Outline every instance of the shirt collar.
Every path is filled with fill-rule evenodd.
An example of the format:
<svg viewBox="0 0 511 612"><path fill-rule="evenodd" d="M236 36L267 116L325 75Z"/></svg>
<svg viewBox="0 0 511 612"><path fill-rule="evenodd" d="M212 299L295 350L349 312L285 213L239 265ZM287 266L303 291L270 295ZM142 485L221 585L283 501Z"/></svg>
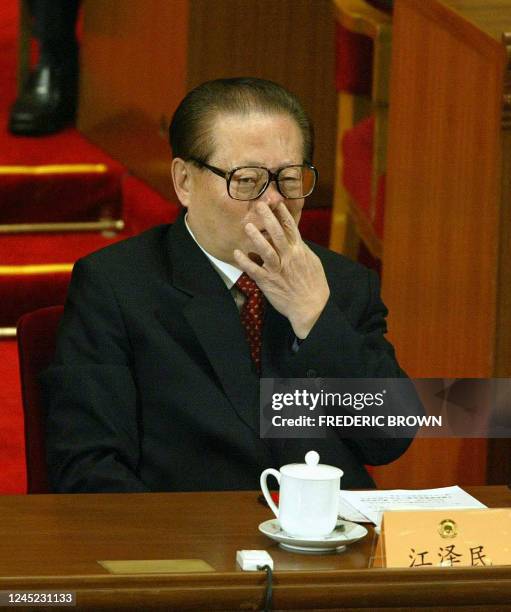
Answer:
<svg viewBox="0 0 511 612"><path fill-rule="evenodd" d="M226 285L228 289L231 289L240 277L243 272L234 266L215 257L203 248L196 238L188 224L187 219L187 213L184 218L186 228L193 239L198 246L204 253L207 257Z"/></svg>

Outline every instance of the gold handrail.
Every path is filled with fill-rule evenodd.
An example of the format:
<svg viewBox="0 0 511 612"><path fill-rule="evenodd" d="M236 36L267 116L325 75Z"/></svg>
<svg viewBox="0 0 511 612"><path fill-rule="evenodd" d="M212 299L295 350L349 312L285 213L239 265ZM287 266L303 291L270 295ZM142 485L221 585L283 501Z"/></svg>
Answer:
<svg viewBox="0 0 511 612"><path fill-rule="evenodd" d="M105 164L99 163L79 163L75 164L58 164L36 165L31 166L27 165L0 165L0 175L36 175L59 174L103 174L107 172L108 168Z"/></svg>
<svg viewBox="0 0 511 612"><path fill-rule="evenodd" d="M105 232L108 231L119 232L123 230L125 226L124 220L105 220L86 222L56 222L24 223L0 224L0 234L17 234L39 232L68 232L91 231Z"/></svg>

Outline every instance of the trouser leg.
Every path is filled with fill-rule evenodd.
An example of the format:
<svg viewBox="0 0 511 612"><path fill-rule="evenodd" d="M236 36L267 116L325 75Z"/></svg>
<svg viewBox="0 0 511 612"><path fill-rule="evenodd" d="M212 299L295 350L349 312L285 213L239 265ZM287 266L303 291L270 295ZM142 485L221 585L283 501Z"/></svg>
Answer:
<svg viewBox="0 0 511 612"><path fill-rule="evenodd" d="M43 61L61 63L75 63L78 53L78 46L75 33L77 16L79 7L79 0L30 0L30 8L34 21L33 29L34 35L39 41Z"/></svg>
<svg viewBox="0 0 511 612"><path fill-rule="evenodd" d="M74 120L78 97L78 45L75 31L76 21L80 0L28 0L33 18L33 32L39 43L40 49L40 56L38 64L31 73L20 95L11 108L9 119L9 129L13 134L24 135L33 135L54 133Z"/></svg>

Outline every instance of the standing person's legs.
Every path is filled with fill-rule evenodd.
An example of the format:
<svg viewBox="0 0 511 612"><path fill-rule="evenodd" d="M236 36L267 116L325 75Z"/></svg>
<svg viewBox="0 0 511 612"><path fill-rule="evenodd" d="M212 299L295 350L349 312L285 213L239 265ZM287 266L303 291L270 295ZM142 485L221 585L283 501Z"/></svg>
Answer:
<svg viewBox="0 0 511 612"><path fill-rule="evenodd" d="M78 44L76 38L75 28L79 5L79 0L31 0L30 5L34 21L34 35L39 41L42 61L59 65L76 65L78 54Z"/></svg>
<svg viewBox="0 0 511 612"><path fill-rule="evenodd" d="M33 32L39 43L40 55L38 64L29 77L21 94L12 107L9 122L9 128L12 133L22 135L35 135L56 132L74 119L77 101L78 65L78 45L75 33L75 26L80 0L31 0L29 4L34 20Z"/></svg>

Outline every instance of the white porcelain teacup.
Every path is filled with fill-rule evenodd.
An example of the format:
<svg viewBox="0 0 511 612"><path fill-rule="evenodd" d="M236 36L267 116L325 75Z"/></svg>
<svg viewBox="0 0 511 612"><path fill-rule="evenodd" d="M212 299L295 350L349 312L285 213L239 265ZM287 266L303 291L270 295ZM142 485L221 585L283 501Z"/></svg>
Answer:
<svg viewBox="0 0 511 612"><path fill-rule="evenodd" d="M309 451L305 457L305 464L289 464L281 467L280 471L270 468L263 471L260 478L261 488L267 502L277 518L282 529L290 536L308 538L320 538L328 535L334 530L337 520L339 501L340 479L344 472L340 469L332 466L319 464L319 454L314 451ZM274 503L268 490L267 479L268 475L273 475L279 483L280 487L278 508Z"/></svg>

